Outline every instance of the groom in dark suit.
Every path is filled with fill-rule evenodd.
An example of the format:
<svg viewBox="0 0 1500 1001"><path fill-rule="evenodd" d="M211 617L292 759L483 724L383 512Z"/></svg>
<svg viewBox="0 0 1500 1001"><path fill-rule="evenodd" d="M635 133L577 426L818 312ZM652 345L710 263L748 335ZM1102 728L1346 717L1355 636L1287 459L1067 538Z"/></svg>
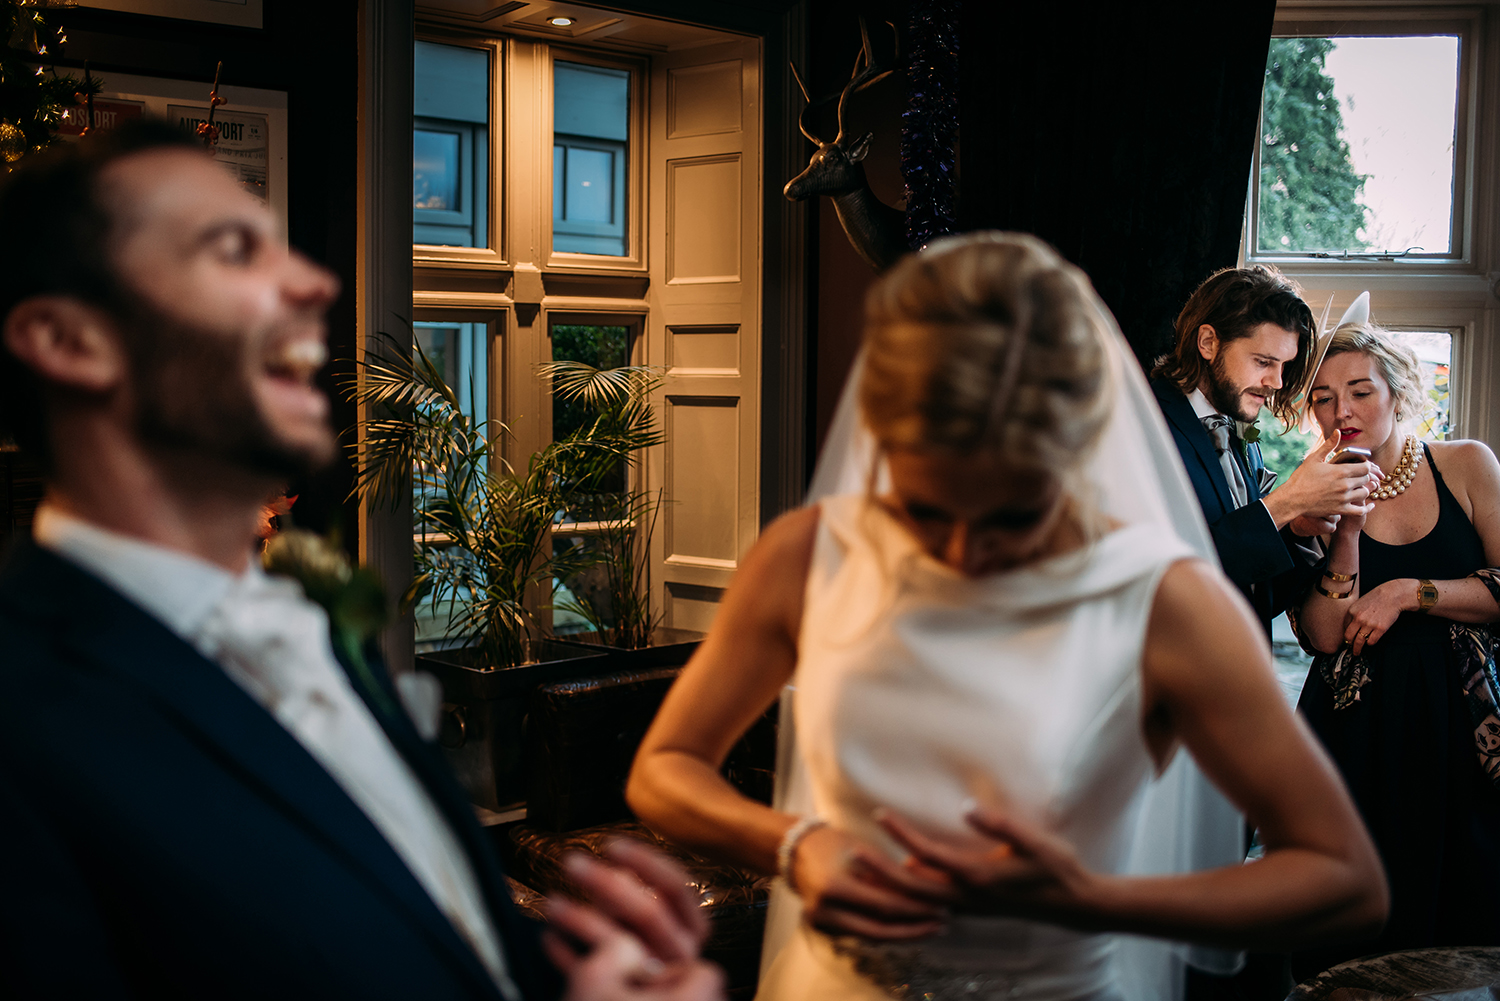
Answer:
<svg viewBox="0 0 1500 1001"><path fill-rule="evenodd" d="M1321 563L1321 551L1309 537L1331 532L1339 515L1362 510L1370 468L1366 463L1330 464L1323 461L1336 443L1322 443L1277 487L1275 471L1267 470L1254 434L1247 434L1264 407L1288 422L1296 421L1295 405L1316 336L1312 315L1297 285L1274 269L1259 267L1221 270L1201 283L1177 318L1175 348L1156 363L1151 382L1211 531L1222 568L1248 600L1269 638L1272 620L1308 590ZM1189 967L1186 986L1187 1001L1280 1001L1293 985L1284 955L1252 953L1240 975L1221 978Z"/></svg>
<svg viewBox="0 0 1500 1001"><path fill-rule="evenodd" d="M1224 269L1207 278L1193 294L1177 318L1174 350L1157 361L1151 383L1211 530L1223 570L1248 599L1269 636L1271 620L1307 590L1320 557L1309 537L1330 532L1338 515L1360 511L1371 467L1365 463L1331 465L1323 461L1335 443L1323 443L1276 487L1276 472L1266 468L1252 428L1263 407L1290 423L1297 419L1295 406L1315 336L1312 316L1298 286L1273 268Z"/></svg>
<svg viewBox="0 0 1500 1001"><path fill-rule="evenodd" d="M163 124L147 123L25 160L0 187L0 424L44 463L48 487L32 541L17 544L0 570L0 997L415 999L701 1001L721 996L719 973L697 957L707 925L671 864L640 847L619 849L614 867L575 859L569 864L594 904L556 903L550 932L541 933L512 908L501 869L464 796L402 706L402 691L381 671L349 672L330 646L328 617L292 582L261 573L252 552L259 509L274 487L334 455L327 401L312 381L325 359L324 313L339 291L333 275L287 248L271 214L202 151Z"/></svg>

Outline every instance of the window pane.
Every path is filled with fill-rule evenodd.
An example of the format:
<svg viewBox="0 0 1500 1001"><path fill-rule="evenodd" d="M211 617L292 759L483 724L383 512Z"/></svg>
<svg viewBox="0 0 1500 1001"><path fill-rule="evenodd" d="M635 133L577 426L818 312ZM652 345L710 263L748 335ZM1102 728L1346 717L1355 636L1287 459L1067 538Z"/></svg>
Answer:
<svg viewBox="0 0 1500 1001"><path fill-rule="evenodd" d="M625 226L626 168L630 74L626 71L558 61L554 65L554 148L553 247L555 251L623 257L628 251Z"/></svg>
<svg viewBox="0 0 1500 1001"><path fill-rule="evenodd" d="M458 210L459 134L416 129L414 133L414 161L413 165L414 187L414 209Z"/></svg>
<svg viewBox="0 0 1500 1001"><path fill-rule="evenodd" d="M418 322L413 324L415 342L458 398L460 410L473 428L488 420L489 409L488 324L482 323L446 322ZM413 531L429 545L441 547L445 544L439 527L423 513L434 510L444 494L442 468L418 464L413 471ZM453 601L433 602L424 599L413 608L418 653L450 648L463 639L454 633L449 619L460 610Z"/></svg>
<svg viewBox="0 0 1500 1001"><path fill-rule="evenodd" d="M417 343L456 394L462 411L474 427L488 419L489 376L487 342L489 325L482 323L439 322L418 322L413 325Z"/></svg>
<svg viewBox="0 0 1500 1001"><path fill-rule="evenodd" d="M1296 424L1288 431L1284 432L1280 420L1268 409L1262 408L1257 422L1260 432L1258 440L1266 468L1278 474L1277 485L1284 484L1291 473L1319 441L1319 435L1316 429L1304 434Z"/></svg>
<svg viewBox="0 0 1500 1001"><path fill-rule="evenodd" d="M582 633L601 626L607 629L617 625L614 603L620 579L622 553L639 554L635 547L639 539L632 525L640 514L631 508L627 464L624 460L600 485L600 492L583 500L576 508L561 513L563 523L553 537L554 552L575 560L577 568L554 579L552 629L559 635ZM603 370L628 365L630 360L630 328L622 326L557 324L551 328L553 360L575 360ZM553 433L555 440L588 428L597 417L597 411L584 403L553 396Z"/></svg>
<svg viewBox="0 0 1500 1001"><path fill-rule="evenodd" d="M629 71L558 61L554 67L554 131L561 134L625 142L628 138L628 101Z"/></svg>
<svg viewBox="0 0 1500 1001"><path fill-rule="evenodd" d="M1428 254L1451 254L1459 41L1456 35L1410 37L1296 38L1272 39L1267 66L1261 131L1257 246L1258 252L1399 252L1415 247Z"/></svg>
<svg viewBox="0 0 1500 1001"><path fill-rule="evenodd" d="M607 224L612 223L614 154L608 151L572 147L567 152L565 203L565 217L568 221Z"/></svg>
<svg viewBox="0 0 1500 1001"><path fill-rule="evenodd" d="M1452 349L1452 334L1447 331L1391 331L1393 338L1416 354L1421 370L1427 405L1423 413L1407 419L1407 425L1411 432L1426 440L1446 440L1451 431L1450 373Z"/></svg>
<svg viewBox="0 0 1500 1001"><path fill-rule="evenodd" d="M421 41L416 41L414 49L414 114L419 117L440 118L488 126L489 100L489 55L486 50Z"/></svg>
<svg viewBox="0 0 1500 1001"><path fill-rule="evenodd" d="M488 325L483 323L419 322L413 324L416 344L457 396L460 410L471 428L478 428L489 419ZM435 496L433 476L424 477L420 468L414 477L414 499L416 510L421 512L423 499ZM425 527L418 523L416 531L424 531Z"/></svg>
<svg viewBox="0 0 1500 1001"><path fill-rule="evenodd" d="M574 635L595 629L591 617L607 625L613 625L614 616L607 570L603 563L594 561L608 556L609 549L591 534L558 534L553 537L554 550L575 558L582 568L553 580L552 632L557 635Z"/></svg>
<svg viewBox="0 0 1500 1001"><path fill-rule="evenodd" d="M487 247L488 198L489 58L488 50L418 41L414 50L414 217L414 242L420 244L472 247Z"/></svg>
<svg viewBox="0 0 1500 1001"><path fill-rule="evenodd" d="M596 368L614 368L628 364L630 347L629 328L621 326L571 325L557 324L551 328L552 360L565 360L581 362ZM563 399L555 394L553 402L553 438L558 440L588 427L595 419L597 411L581 401ZM604 492L620 492L626 489L626 463L622 460L616 473L604 482ZM596 512L569 512L569 520L595 520Z"/></svg>

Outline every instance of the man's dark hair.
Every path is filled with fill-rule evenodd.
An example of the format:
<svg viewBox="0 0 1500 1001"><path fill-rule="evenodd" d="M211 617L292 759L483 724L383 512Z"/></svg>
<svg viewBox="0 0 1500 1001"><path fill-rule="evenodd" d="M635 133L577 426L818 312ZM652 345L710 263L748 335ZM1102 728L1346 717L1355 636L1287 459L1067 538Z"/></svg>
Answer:
<svg viewBox="0 0 1500 1001"><path fill-rule="evenodd" d="M1247 268L1226 268L1212 274L1193 293L1175 321L1175 349L1156 361L1152 375L1170 380L1187 394L1202 384L1212 365L1198 350L1198 330L1205 324L1214 328L1221 345L1248 335L1258 326L1267 322L1298 334L1298 354L1283 365L1282 386L1267 402L1271 411L1289 427L1296 416L1294 408L1315 338L1312 314L1297 283L1274 268L1258 265Z"/></svg>
<svg viewBox="0 0 1500 1001"><path fill-rule="evenodd" d="M113 131L56 146L25 158L0 177L0 325L2 331L16 305L37 295L69 296L116 314L129 299L108 261L108 246L115 219L111 206L105 203L99 184L100 174L117 159L157 148L201 148L190 136L160 119L140 119ZM39 378L0 342L0 439L8 435L27 452L45 464L48 460L46 416Z"/></svg>

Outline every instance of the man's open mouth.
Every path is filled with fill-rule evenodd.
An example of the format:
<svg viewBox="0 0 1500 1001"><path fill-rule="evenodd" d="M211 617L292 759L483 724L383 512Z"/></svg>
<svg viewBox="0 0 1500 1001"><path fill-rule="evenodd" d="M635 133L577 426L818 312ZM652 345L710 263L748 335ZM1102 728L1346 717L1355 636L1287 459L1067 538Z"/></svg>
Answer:
<svg viewBox="0 0 1500 1001"><path fill-rule="evenodd" d="M264 359L264 369L272 378L294 382L303 385L310 385L317 371L327 362L328 354L326 346L320 339L298 339L283 342L273 347Z"/></svg>

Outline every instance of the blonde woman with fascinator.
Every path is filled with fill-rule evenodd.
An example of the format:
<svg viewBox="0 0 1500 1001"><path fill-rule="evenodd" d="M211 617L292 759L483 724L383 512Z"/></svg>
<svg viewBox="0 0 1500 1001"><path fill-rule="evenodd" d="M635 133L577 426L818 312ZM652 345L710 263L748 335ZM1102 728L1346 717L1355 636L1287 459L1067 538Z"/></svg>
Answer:
<svg viewBox="0 0 1500 1001"><path fill-rule="evenodd" d="M627 789L631 806L654 829L696 851L783 879L800 896L801 924L761 978L765 1001L903 998L1086 1001L1170 998L1172 987L1131 988L1118 963L1116 931L1229 946L1283 947L1372 933L1385 915L1384 887L1372 846L1330 764L1279 695L1262 632L1242 598L1211 564L1212 542L1143 377L1083 274L1031 237L986 232L942 241L898 263L870 292L863 361L831 445L848 490L779 518L745 557L709 636L674 688L641 748ZM1148 878L1126 874L1140 839L1142 800L1180 743L1266 834L1267 854L1258 862ZM727 751L791 679L793 716L809 793L805 809L775 809L740 796L719 774Z"/></svg>
<svg viewBox="0 0 1500 1001"><path fill-rule="evenodd" d="M1335 329L1323 336L1304 398L1304 409L1326 440L1338 436L1340 446L1365 449L1385 475L1362 515L1344 515L1326 542L1330 554L1323 576L1303 602L1297 624L1305 643L1317 655L1299 706L1339 767L1378 846L1390 882L1392 910L1382 935L1339 952L1298 957L1300 976L1354 955L1435 946L1500 945L1500 751L1494 675L1484 667L1494 648L1488 625L1500 617L1493 567L1500 566L1500 465L1488 447L1477 441L1421 442L1411 430L1424 410L1425 396L1416 357L1369 321L1366 292Z"/></svg>

